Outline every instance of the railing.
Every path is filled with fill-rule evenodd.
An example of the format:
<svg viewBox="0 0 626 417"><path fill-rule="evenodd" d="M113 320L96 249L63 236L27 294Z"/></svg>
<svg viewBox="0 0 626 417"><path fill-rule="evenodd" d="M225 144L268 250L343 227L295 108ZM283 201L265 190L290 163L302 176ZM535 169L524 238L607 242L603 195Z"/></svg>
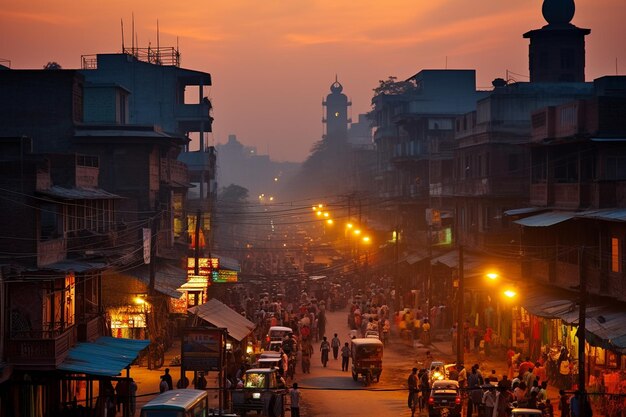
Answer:
<svg viewBox="0 0 626 417"><path fill-rule="evenodd" d="M76 327L72 326L63 332L58 334L52 334L55 332L31 332L25 337L21 337L17 334L11 336L7 343L7 348L6 353L8 362L12 364L16 369L25 368L32 369L34 365L44 369L54 369L58 364L62 362L70 348L77 343L77 334ZM53 337L40 337L46 334Z"/></svg>

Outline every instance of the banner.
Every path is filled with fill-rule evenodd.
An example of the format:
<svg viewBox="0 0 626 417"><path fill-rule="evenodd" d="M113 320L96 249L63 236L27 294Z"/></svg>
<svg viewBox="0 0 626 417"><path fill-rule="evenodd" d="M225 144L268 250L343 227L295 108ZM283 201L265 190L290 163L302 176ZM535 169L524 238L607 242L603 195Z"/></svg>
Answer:
<svg viewBox="0 0 626 417"><path fill-rule="evenodd" d="M144 262L145 264L149 264L151 259L150 255L151 253L151 229L149 228L143 228L143 256Z"/></svg>
<svg viewBox="0 0 626 417"><path fill-rule="evenodd" d="M218 371L222 369L222 353L225 347L225 329L219 328L186 328L183 332L181 348L181 366L187 370L204 371Z"/></svg>

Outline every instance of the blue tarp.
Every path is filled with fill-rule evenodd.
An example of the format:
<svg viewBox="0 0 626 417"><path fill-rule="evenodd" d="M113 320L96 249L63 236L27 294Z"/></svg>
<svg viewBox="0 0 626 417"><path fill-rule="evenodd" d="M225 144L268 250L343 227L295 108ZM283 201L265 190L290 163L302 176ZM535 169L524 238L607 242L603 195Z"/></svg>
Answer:
<svg viewBox="0 0 626 417"><path fill-rule="evenodd" d="M65 359L57 368L58 370L89 375L104 376L116 376L136 359L140 351L144 349L150 344L150 340L139 340L108 337L100 337L96 341L81 343L70 349Z"/></svg>

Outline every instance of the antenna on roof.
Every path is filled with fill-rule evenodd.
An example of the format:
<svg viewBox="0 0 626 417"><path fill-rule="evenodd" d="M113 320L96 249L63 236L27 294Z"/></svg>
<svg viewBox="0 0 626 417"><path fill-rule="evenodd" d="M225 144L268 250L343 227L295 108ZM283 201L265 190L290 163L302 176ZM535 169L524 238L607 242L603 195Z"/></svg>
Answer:
<svg viewBox="0 0 626 417"><path fill-rule="evenodd" d="M124 31L123 20L122 18L120 19L121 23L121 35L122 49L122 53L124 53L125 46L124 45Z"/></svg>
<svg viewBox="0 0 626 417"><path fill-rule="evenodd" d="M135 38L136 34L135 31L134 12L132 14L132 29L131 38L132 36L131 53L133 55L135 55L134 49L135 47Z"/></svg>
<svg viewBox="0 0 626 417"><path fill-rule="evenodd" d="M157 63L161 64L160 59L160 42L159 25L159 21L157 18L157 46L156 55Z"/></svg>

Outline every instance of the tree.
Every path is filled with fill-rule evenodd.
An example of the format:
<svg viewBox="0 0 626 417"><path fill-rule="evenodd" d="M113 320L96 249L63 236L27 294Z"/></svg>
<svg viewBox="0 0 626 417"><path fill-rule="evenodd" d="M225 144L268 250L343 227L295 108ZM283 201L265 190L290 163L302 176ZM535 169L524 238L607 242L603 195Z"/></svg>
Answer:
<svg viewBox="0 0 626 417"><path fill-rule="evenodd" d="M42 68L45 70L58 70L62 69L61 65L54 61L50 61Z"/></svg>
<svg viewBox="0 0 626 417"><path fill-rule="evenodd" d="M387 80L379 80L379 86L373 89L375 95L385 94L388 95L394 95L403 94L410 91L416 87L414 81L397 81L397 77L393 76L389 76Z"/></svg>
<svg viewBox="0 0 626 417"><path fill-rule="evenodd" d="M218 201L226 203L241 203L247 201L249 193L248 189L244 187L235 184L231 184L224 188L223 188L218 198Z"/></svg>

